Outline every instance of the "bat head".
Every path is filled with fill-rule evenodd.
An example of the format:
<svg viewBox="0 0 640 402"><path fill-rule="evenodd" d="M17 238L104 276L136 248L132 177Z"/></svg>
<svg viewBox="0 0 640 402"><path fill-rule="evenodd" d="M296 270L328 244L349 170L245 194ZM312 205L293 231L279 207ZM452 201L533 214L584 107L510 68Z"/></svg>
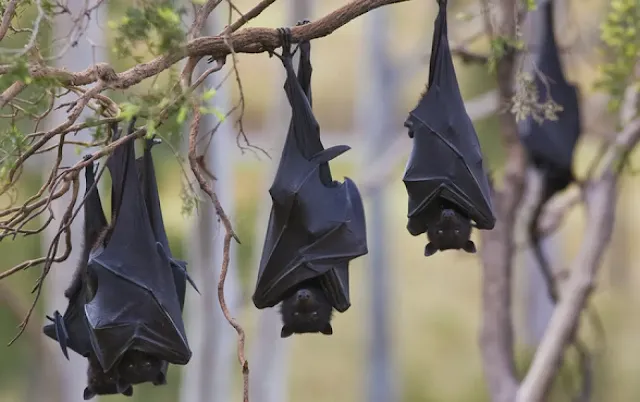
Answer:
<svg viewBox="0 0 640 402"><path fill-rule="evenodd" d="M425 247L425 256L430 256L439 250L458 249L462 249L469 253L476 253L476 248L474 242L470 240L471 230L471 221L452 208L443 208L440 212L439 216L435 216L435 222L427 223L427 234L429 242Z"/></svg>
<svg viewBox="0 0 640 402"><path fill-rule="evenodd" d="M321 333L325 335L332 335L333 331L330 323L333 309L331 304L323 292L318 287L300 287L289 296L283 300L281 311L283 322L283 326L281 332L281 338L285 338L290 336L294 333Z"/></svg>
<svg viewBox="0 0 640 402"><path fill-rule="evenodd" d="M87 375L87 386L84 390L83 397L84 400L89 400L98 395L105 395L122 394L126 396L133 396L133 387L118 377L117 373L113 370L106 372L103 371L99 363L95 359L89 358L89 363Z"/></svg>
<svg viewBox="0 0 640 402"><path fill-rule="evenodd" d="M147 382L162 383L166 382L162 371L163 361L152 355L136 350L129 350L124 355L118 366L118 372L120 377L128 383L133 384L138 384Z"/></svg>

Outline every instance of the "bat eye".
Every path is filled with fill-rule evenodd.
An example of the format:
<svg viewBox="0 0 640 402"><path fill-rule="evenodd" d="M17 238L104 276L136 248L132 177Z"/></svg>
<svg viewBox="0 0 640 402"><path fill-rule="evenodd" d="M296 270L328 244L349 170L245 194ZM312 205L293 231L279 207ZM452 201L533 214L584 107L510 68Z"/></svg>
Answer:
<svg viewBox="0 0 640 402"><path fill-rule="evenodd" d="M442 231L441 229L437 231L438 235L442 235L443 233L443 229Z"/></svg>
<svg viewBox="0 0 640 402"><path fill-rule="evenodd" d="M299 312L294 312L294 316L296 317L299 316Z"/></svg>
<svg viewBox="0 0 640 402"><path fill-rule="evenodd" d="M318 312L315 311L312 313L312 317L315 318L318 316Z"/></svg>
<svg viewBox="0 0 640 402"><path fill-rule="evenodd" d="M455 234L459 234L459 230L456 229L455 232Z"/></svg>

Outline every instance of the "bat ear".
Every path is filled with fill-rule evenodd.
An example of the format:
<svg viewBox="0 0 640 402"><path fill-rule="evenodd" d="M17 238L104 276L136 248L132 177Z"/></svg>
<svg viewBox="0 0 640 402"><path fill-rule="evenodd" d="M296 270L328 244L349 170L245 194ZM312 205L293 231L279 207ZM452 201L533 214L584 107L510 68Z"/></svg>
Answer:
<svg viewBox="0 0 640 402"><path fill-rule="evenodd" d="M284 325L281 330L280 338L286 338L292 335L293 333L293 331L286 325Z"/></svg>
<svg viewBox="0 0 640 402"><path fill-rule="evenodd" d="M425 247L424 255L427 257L432 255L438 251L437 247L431 242L429 242Z"/></svg>
<svg viewBox="0 0 640 402"><path fill-rule="evenodd" d="M133 394L133 389L131 385L129 385L127 389L125 389L122 393L122 395L124 395L128 397L131 397Z"/></svg>
<svg viewBox="0 0 640 402"><path fill-rule="evenodd" d="M333 334L333 330L331 325L332 324L328 323L326 325L320 332L325 335L331 335Z"/></svg>
<svg viewBox="0 0 640 402"><path fill-rule="evenodd" d="M463 248L467 253L475 253L477 252L476 247L473 241L468 239Z"/></svg>
<svg viewBox="0 0 640 402"><path fill-rule="evenodd" d="M121 378L119 379L118 380L116 386L118 392L124 394L125 394L131 390L132 392L132 388L130 384L129 384Z"/></svg>
<svg viewBox="0 0 640 402"><path fill-rule="evenodd" d="M156 378L153 382L154 385L165 385L166 383L166 379L165 375L161 372L159 372Z"/></svg>
<svg viewBox="0 0 640 402"><path fill-rule="evenodd" d="M85 400L89 400L96 396L95 392L88 388L85 388L83 394L83 399Z"/></svg>

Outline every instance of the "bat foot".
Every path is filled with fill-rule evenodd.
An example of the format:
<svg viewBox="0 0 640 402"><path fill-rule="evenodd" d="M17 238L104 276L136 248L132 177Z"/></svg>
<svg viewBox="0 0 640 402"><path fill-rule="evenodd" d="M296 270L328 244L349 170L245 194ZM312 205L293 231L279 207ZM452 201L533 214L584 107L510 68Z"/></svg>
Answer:
<svg viewBox="0 0 640 402"><path fill-rule="evenodd" d="M306 25L304 24L309 24L310 22L310 20L305 19L301 21L298 21L296 24L296 26Z"/></svg>
<svg viewBox="0 0 640 402"><path fill-rule="evenodd" d="M277 29L278 33L282 42L282 57L291 57L291 44L292 40L291 29L287 27L281 27Z"/></svg>

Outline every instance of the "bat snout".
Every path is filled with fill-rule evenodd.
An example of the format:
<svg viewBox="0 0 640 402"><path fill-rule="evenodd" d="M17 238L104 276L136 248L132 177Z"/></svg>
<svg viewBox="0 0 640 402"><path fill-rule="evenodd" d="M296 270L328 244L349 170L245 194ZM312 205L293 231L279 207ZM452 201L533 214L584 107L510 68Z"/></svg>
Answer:
<svg viewBox="0 0 640 402"><path fill-rule="evenodd" d="M299 289L296 295L298 301L303 302L309 301L312 299L312 295L310 291L306 289L301 289L300 291Z"/></svg>
<svg viewBox="0 0 640 402"><path fill-rule="evenodd" d="M451 209L444 209L441 214L441 217L444 219L453 219L455 216L455 214L453 210Z"/></svg>

